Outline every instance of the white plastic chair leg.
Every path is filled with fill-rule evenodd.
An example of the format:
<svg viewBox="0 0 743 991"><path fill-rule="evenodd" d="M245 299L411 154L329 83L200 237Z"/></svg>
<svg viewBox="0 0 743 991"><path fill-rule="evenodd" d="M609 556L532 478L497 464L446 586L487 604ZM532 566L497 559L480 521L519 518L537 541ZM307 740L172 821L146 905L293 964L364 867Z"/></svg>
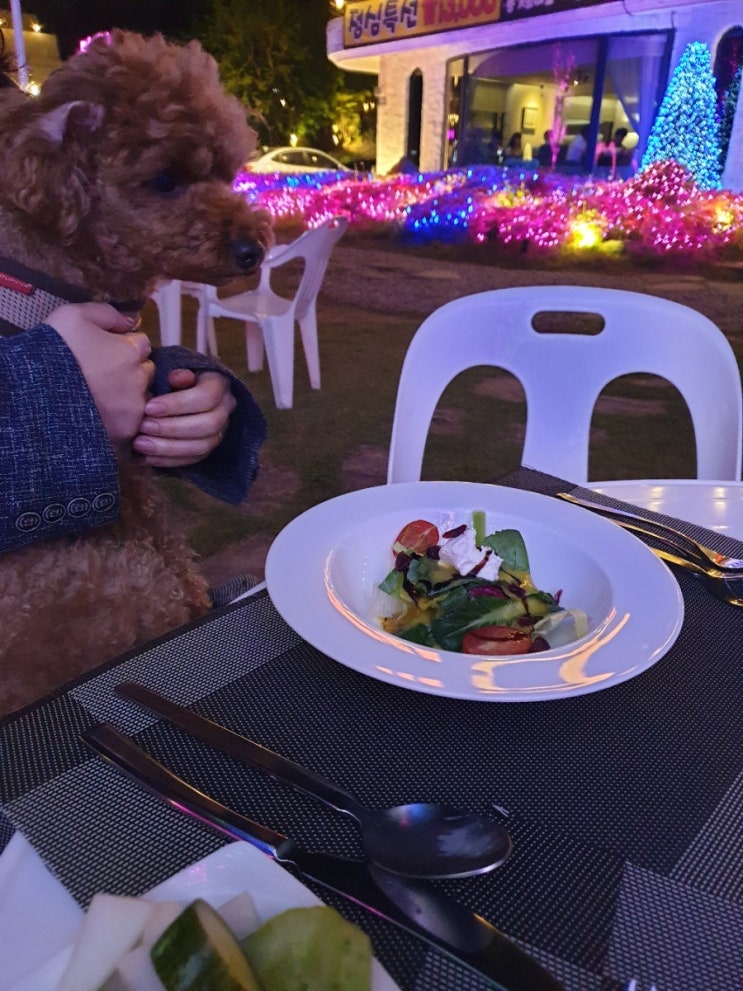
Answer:
<svg viewBox="0 0 743 991"><path fill-rule="evenodd" d="M206 303L200 301L197 312L196 325L196 349L198 353L207 354L207 325L208 319Z"/></svg>
<svg viewBox="0 0 743 991"><path fill-rule="evenodd" d="M294 332L293 321L270 317L263 321L262 326L265 350L277 408L292 408L293 402L294 354Z"/></svg>
<svg viewBox="0 0 743 991"><path fill-rule="evenodd" d="M162 346L181 345L181 284L179 280L171 280L158 285L157 292L154 298L158 311L160 331L160 338Z"/></svg>
<svg viewBox="0 0 743 991"><path fill-rule="evenodd" d="M263 331L258 323L251 321L246 321L245 326L246 341L247 367L250 372L257 372L262 370L264 362L264 346Z"/></svg>
<svg viewBox="0 0 743 991"><path fill-rule="evenodd" d="M218 357L218 351L217 342L214 319L212 316L209 316L207 323L207 342L208 352L216 358Z"/></svg>
<svg viewBox="0 0 743 991"><path fill-rule="evenodd" d="M318 391L321 387L321 381L316 311L312 308L299 323L300 333L311 386Z"/></svg>
<svg viewBox="0 0 743 991"><path fill-rule="evenodd" d="M205 301L200 300L197 313L196 328L196 351L203 354L211 354L218 357L214 319L208 311L208 307Z"/></svg>

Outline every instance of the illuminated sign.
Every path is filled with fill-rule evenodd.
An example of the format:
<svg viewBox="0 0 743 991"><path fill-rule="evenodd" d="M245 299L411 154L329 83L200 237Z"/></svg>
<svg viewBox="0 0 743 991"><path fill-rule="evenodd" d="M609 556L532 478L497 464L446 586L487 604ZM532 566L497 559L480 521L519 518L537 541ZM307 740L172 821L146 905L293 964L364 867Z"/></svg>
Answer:
<svg viewBox="0 0 743 991"><path fill-rule="evenodd" d="M344 46L349 47L392 41L411 37L548 13L578 9L610 1L606 0L366 0L366 2L347 2L344 9Z"/></svg>

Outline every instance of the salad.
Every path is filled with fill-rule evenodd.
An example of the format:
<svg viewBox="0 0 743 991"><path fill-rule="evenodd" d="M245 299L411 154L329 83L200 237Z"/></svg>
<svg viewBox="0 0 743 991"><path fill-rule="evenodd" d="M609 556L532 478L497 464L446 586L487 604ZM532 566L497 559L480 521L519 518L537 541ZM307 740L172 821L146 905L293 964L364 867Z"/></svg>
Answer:
<svg viewBox="0 0 743 991"><path fill-rule="evenodd" d="M538 589L532 580L525 542L519 530L507 529L485 534L485 512L474 511L471 524L464 523L443 533L427 520L415 520L405 525L391 546L395 565L378 588L398 601L394 613L380 620L384 630L418 644L469 654L508 655L542 651L578 639L587 633L587 616L580 610L560 607L561 589L551 593Z"/></svg>
<svg viewBox="0 0 743 991"><path fill-rule="evenodd" d="M250 893L241 892L217 909L200 897L184 905L176 901L151 902L145 899L98 892L92 900L55 991L301 991L372 991L372 947L368 936L329 906L321 905L288 909L261 922Z"/></svg>

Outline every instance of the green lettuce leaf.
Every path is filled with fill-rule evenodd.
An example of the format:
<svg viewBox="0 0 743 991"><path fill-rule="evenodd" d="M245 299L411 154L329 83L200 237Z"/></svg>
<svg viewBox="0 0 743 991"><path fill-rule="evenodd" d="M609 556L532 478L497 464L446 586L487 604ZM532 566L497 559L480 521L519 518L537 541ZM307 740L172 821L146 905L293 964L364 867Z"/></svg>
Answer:
<svg viewBox="0 0 743 991"><path fill-rule="evenodd" d="M424 623L417 623L400 634L401 638L407 641L426 646L432 647L436 646L430 627Z"/></svg>
<svg viewBox="0 0 743 991"><path fill-rule="evenodd" d="M382 591L394 597L399 598L403 588L403 584L405 576L403 572L393 569L378 586Z"/></svg>
<svg viewBox="0 0 743 991"><path fill-rule="evenodd" d="M514 529L506 529L494 533L484 538L483 545L493 550L503 561L503 566L506 570L529 574L530 570L528 556L525 543L520 532Z"/></svg>
<svg viewBox="0 0 743 991"><path fill-rule="evenodd" d="M454 651L461 651L463 636L470 630L487 625L511 625L513 620L525 614L525 607L521 599L502 599L489 596L470 597L464 587L458 587L442 599L439 605L439 615L432 621L431 631L435 641L444 649Z"/></svg>

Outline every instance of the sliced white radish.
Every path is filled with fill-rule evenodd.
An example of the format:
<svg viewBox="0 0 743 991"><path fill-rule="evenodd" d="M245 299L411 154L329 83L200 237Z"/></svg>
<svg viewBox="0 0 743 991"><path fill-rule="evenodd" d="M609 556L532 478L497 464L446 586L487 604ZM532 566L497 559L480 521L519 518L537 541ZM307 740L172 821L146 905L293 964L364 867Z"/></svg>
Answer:
<svg viewBox="0 0 743 991"><path fill-rule="evenodd" d="M150 949L140 945L124 954L119 961L116 970L108 979L100 991L164 991L164 987L156 972L150 956Z"/></svg>
<svg viewBox="0 0 743 991"><path fill-rule="evenodd" d="M236 895L218 907L218 911L237 939L241 941L249 934L257 929L262 924L253 899L248 892L243 892Z"/></svg>
<svg viewBox="0 0 743 991"><path fill-rule="evenodd" d="M185 907L185 903L176 901L152 902L152 910L143 929L139 942L143 946L149 949L159 938Z"/></svg>
<svg viewBox="0 0 743 991"><path fill-rule="evenodd" d="M115 969L119 958L136 944L140 937L154 905L142 899L98 893L93 898L85 915L68 964L57 987L57 991L96 991Z"/></svg>

